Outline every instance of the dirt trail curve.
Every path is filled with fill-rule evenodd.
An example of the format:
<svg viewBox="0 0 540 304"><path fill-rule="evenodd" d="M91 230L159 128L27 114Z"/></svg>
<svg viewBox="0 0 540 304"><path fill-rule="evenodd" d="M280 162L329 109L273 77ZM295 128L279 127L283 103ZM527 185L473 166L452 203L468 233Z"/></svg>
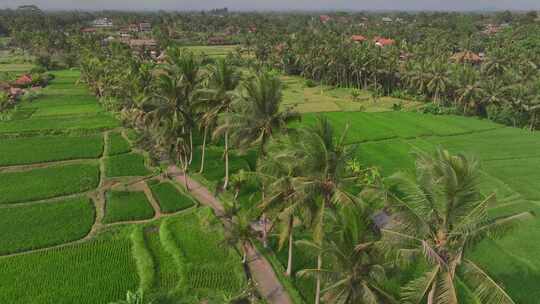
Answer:
<svg viewBox="0 0 540 304"><path fill-rule="evenodd" d="M277 304L292 304L293 302L279 281L270 264L253 246L249 246L248 251L248 267L259 292L266 300L268 303ZM206 188L188 176L187 178L190 190L190 194L194 196L200 203L208 206L214 209L215 213L219 216L224 214L224 208L220 201ZM175 166L170 166L168 170L169 174L174 177L175 180L183 185L186 178L181 170Z"/></svg>

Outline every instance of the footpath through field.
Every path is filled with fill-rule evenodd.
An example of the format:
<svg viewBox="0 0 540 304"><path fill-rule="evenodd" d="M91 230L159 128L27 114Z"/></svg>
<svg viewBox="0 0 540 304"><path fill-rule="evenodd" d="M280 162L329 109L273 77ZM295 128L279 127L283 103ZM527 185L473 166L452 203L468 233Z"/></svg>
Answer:
<svg viewBox="0 0 540 304"><path fill-rule="evenodd" d="M248 268L259 292L265 299L268 303L281 304L292 304L292 300L283 287L277 277L270 263L250 244L247 249L248 253ZM206 188L190 177L185 175L177 166L170 166L168 172L179 184L184 184L186 180L189 186L190 194L202 204L211 207L218 216L223 215L225 211L221 202Z"/></svg>

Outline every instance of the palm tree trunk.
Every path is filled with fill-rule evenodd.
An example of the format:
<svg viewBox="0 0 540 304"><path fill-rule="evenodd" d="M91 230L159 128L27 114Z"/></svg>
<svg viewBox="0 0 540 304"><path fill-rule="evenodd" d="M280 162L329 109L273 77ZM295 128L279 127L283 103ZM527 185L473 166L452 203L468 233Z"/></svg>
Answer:
<svg viewBox="0 0 540 304"><path fill-rule="evenodd" d="M320 273L322 266L322 253L321 251L318 255L317 260L317 270L316 289L316 293L315 304L320 304L321 283L321 277Z"/></svg>
<svg viewBox="0 0 540 304"><path fill-rule="evenodd" d="M189 157L188 164L191 164L193 159L193 132L194 131L190 130L190 135L189 133L190 139L190 153Z"/></svg>
<svg viewBox="0 0 540 304"><path fill-rule="evenodd" d="M201 163L199 173L203 173L204 169L205 159L205 154L207 135L207 127L205 127L204 130L203 143L202 148L201 159Z"/></svg>
<svg viewBox="0 0 540 304"><path fill-rule="evenodd" d="M263 228L263 247L266 248L268 247L268 240L267 223L267 218L266 213L264 213L262 214Z"/></svg>
<svg viewBox="0 0 540 304"><path fill-rule="evenodd" d="M223 189L226 190L228 185L229 179L229 160L228 135L228 131L226 131L225 136L225 176L224 180Z"/></svg>
<svg viewBox="0 0 540 304"><path fill-rule="evenodd" d="M288 260L286 274L286 276L291 276L292 272L293 251L293 237L294 235L293 230L294 218L292 215L289 220L289 237Z"/></svg>

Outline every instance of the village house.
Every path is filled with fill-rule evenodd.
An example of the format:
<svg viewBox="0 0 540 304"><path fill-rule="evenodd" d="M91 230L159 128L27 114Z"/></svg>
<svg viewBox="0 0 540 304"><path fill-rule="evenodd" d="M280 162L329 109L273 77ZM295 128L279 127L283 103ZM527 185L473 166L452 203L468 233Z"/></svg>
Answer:
<svg viewBox="0 0 540 304"><path fill-rule="evenodd" d="M107 18L98 18L100 19L95 19L92 23L93 26L99 28L108 28L113 27L113 23L111 19Z"/></svg>
<svg viewBox="0 0 540 304"><path fill-rule="evenodd" d="M462 63L476 64L480 64L483 60L483 58L479 55L471 51L464 51L456 53L454 55L450 57L450 61L457 63L464 64Z"/></svg>
<svg viewBox="0 0 540 304"><path fill-rule="evenodd" d="M129 41L129 45L132 50L134 55L145 56L149 56L153 58L157 58L158 54L159 48L157 41L153 39L133 39Z"/></svg>
<svg viewBox="0 0 540 304"><path fill-rule="evenodd" d="M139 32L140 29L138 24L130 24L128 27L129 32Z"/></svg>
<svg viewBox="0 0 540 304"><path fill-rule="evenodd" d="M151 23L146 22L142 22L138 24L139 30L141 32L150 32L152 30L152 26Z"/></svg>
<svg viewBox="0 0 540 304"><path fill-rule="evenodd" d="M97 29L95 28L82 28L80 31L81 33L86 34L92 34L97 32Z"/></svg>
<svg viewBox="0 0 540 304"><path fill-rule="evenodd" d="M367 41L367 38L361 35L352 35L351 38L352 41L355 42L359 43Z"/></svg>
<svg viewBox="0 0 540 304"><path fill-rule="evenodd" d="M209 45L222 45L226 44L226 39L224 37L220 36L213 36L208 38L207 43Z"/></svg>
<svg viewBox="0 0 540 304"><path fill-rule="evenodd" d="M320 22L325 23L329 22L331 19L331 17L327 15L321 15L319 16Z"/></svg>
<svg viewBox="0 0 540 304"><path fill-rule="evenodd" d="M487 24L482 32L483 34L488 35L493 35L501 31L501 27L497 25L491 24Z"/></svg>
<svg viewBox="0 0 540 304"><path fill-rule="evenodd" d="M377 37L375 37L374 40L376 46L380 47L384 47L393 45L396 43L395 40L387 38Z"/></svg>
<svg viewBox="0 0 540 304"><path fill-rule="evenodd" d="M392 18L388 17L384 17L380 20L382 20L382 22L387 23L391 23L393 22Z"/></svg>
<svg viewBox="0 0 540 304"><path fill-rule="evenodd" d="M25 75L22 75L17 79L13 82L13 86L19 88L24 88L28 87L32 85L32 79L31 75L27 74L23 74Z"/></svg>

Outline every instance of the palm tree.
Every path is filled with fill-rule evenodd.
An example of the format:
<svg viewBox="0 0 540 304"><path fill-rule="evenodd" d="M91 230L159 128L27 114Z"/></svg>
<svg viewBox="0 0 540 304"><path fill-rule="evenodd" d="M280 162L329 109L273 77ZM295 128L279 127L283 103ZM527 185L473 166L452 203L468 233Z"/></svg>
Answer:
<svg viewBox="0 0 540 304"><path fill-rule="evenodd" d="M234 145L242 149L246 149L254 145L259 145L259 158L266 154L265 147L269 140L277 133L285 129L291 120L299 118L299 113L293 112L291 108L281 109L282 95L282 90L281 83L278 77L270 72L266 71L248 81L244 85L244 93L235 108L237 110L226 117L221 127L229 131Z"/></svg>
<svg viewBox="0 0 540 304"><path fill-rule="evenodd" d="M218 123L219 116L230 112L232 103L235 98L234 92L239 84L241 75L224 59L219 59L215 65L209 66L209 76L207 81L207 85L210 90L208 98L205 98L202 102L203 113L201 119L203 125L204 133L201 160L200 174L204 171L204 165L206 144L208 131L216 128ZM225 180L227 185L229 177L229 161L228 140L229 134L226 128L224 134L226 146L224 151L225 165Z"/></svg>
<svg viewBox="0 0 540 304"><path fill-rule="evenodd" d="M328 208L333 209L342 204L359 204L359 199L353 195L350 191L357 182L357 178L349 169L348 164L354 157L355 147L346 144L347 129L338 137L327 118L323 116L319 116L314 125L301 129L294 140L297 144L293 148L293 156L303 171L298 179L299 187L308 201L315 203L318 210L313 220L313 238L316 245L323 249L325 220ZM315 304L320 303L321 282L322 278L320 274L322 267L322 251L319 251L317 259L317 268L319 272L317 276Z"/></svg>
<svg viewBox="0 0 540 304"><path fill-rule="evenodd" d="M292 274L293 260L294 228L295 217L297 218L302 214L308 213L307 209L309 202L304 199L301 189L298 189L298 179L300 176L301 168L299 168L295 158L287 150L287 146L297 144L287 141L284 143L278 143L272 146L268 157L262 159L258 164L257 171L257 175L264 184L263 190L267 191L259 207L264 211L273 215L274 222L280 222L279 245L279 249L283 248L285 241L288 241L288 259L286 273L287 277Z"/></svg>
<svg viewBox="0 0 540 304"><path fill-rule="evenodd" d="M437 304L444 303L459 303L456 284L458 280L466 284L473 295L481 303L514 303L508 294L479 266L467 257L467 253L476 243L489 236L507 229L518 222L533 217L529 212L495 218L488 217L488 207L495 202L494 194L485 197L480 194L478 187L478 162L462 155L451 155L448 151L439 150L432 156L420 154L416 166L416 177L411 177L401 173L392 176L389 181L393 191L386 191L384 195L393 212L391 223L382 229L382 238L380 242L383 250L394 250L399 258L406 260L419 256L429 265L429 269L420 277L408 283L402 290L402 300L406 303L419 303L425 300L429 303Z"/></svg>
<svg viewBox="0 0 540 304"><path fill-rule="evenodd" d="M442 94L444 96L448 89L450 81L450 77L449 76L450 72L446 64L442 60L438 60L433 63L429 72L428 77L427 88L430 94L434 97L434 101L436 104L440 104L440 98Z"/></svg>
<svg viewBox="0 0 540 304"><path fill-rule="evenodd" d="M298 275L311 275L320 274L325 278L326 286L322 293L326 303L354 304L359 303L397 303L393 296L386 292L382 286L387 279L385 269L380 263L382 256L376 249L376 237L371 228L371 221L369 217L369 210L352 205L341 206L331 224L333 226L323 249L325 259L332 265L332 269L304 269ZM318 250L316 244L303 240L297 242Z"/></svg>
<svg viewBox="0 0 540 304"><path fill-rule="evenodd" d="M251 227L251 218L248 212L244 211L240 211L233 215L227 222L225 226L225 240L229 245L234 246L240 246L242 253L242 263L245 264L249 261L247 259L248 251L252 247L251 239L256 237L256 233L254 231Z"/></svg>

